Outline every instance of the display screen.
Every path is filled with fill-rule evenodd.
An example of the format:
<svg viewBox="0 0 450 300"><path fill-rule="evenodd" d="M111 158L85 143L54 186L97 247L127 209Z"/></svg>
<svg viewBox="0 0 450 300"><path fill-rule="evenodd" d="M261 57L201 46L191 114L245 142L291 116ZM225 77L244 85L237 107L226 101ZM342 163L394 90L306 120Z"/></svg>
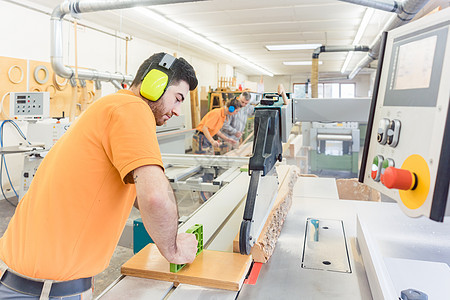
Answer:
<svg viewBox="0 0 450 300"><path fill-rule="evenodd" d="M426 38L401 45L398 50L398 53L396 69L394 81L394 90L417 89L424 88L428 88L430 85L434 55L436 46L437 36L435 35Z"/></svg>
<svg viewBox="0 0 450 300"><path fill-rule="evenodd" d="M26 99L26 96L24 95L17 95L16 98L19 99Z"/></svg>
<svg viewBox="0 0 450 300"><path fill-rule="evenodd" d="M26 102L26 100L17 100L17 102L16 100L17 104L25 104Z"/></svg>

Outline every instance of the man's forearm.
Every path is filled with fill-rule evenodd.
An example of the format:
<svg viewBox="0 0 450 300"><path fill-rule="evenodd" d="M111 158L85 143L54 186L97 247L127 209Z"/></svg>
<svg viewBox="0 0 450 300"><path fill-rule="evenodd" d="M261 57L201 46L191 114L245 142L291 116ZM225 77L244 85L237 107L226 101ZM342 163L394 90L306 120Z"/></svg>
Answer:
<svg viewBox="0 0 450 300"><path fill-rule="evenodd" d="M204 126L202 131L205 136L210 143L213 144L214 142L214 140L211 135L209 131L207 126Z"/></svg>
<svg viewBox="0 0 450 300"><path fill-rule="evenodd" d="M178 214L176 201L172 190L163 172L159 166L145 166L134 170L134 178L136 186L138 204L145 227L152 239L155 243L163 256L170 261L173 260L177 252L176 240L178 227Z"/></svg>
<svg viewBox="0 0 450 300"><path fill-rule="evenodd" d="M228 141L232 140L232 139L228 137L221 132L219 131L217 134L219 137L226 141Z"/></svg>
<svg viewBox="0 0 450 300"><path fill-rule="evenodd" d="M231 122L229 121L225 121L221 129L224 132L229 135L233 135L238 131L233 127L231 126Z"/></svg>

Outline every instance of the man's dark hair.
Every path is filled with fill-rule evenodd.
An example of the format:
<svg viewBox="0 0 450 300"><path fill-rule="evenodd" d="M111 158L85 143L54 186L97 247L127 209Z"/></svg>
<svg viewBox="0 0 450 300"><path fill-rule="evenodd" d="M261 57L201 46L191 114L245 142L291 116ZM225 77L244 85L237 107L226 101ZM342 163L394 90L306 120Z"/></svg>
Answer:
<svg viewBox="0 0 450 300"><path fill-rule="evenodd" d="M251 94L248 92L246 91L241 94L246 100L246 101L250 101L251 99Z"/></svg>
<svg viewBox="0 0 450 300"><path fill-rule="evenodd" d="M234 106L235 108L236 109L241 108L241 103L236 97L232 99L227 102L226 105L227 107Z"/></svg>
<svg viewBox="0 0 450 300"><path fill-rule="evenodd" d="M169 83L169 86L178 84L181 80L186 81L189 85L189 90L193 90L197 87L198 83L193 67L182 57L176 59L171 68L173 72L171 80ZM161 52L154 54L144 61L139 68L133 81L131 86L138 86L141 82L145 72L152 63L157 65L159 63L166 53Z"/></svg>

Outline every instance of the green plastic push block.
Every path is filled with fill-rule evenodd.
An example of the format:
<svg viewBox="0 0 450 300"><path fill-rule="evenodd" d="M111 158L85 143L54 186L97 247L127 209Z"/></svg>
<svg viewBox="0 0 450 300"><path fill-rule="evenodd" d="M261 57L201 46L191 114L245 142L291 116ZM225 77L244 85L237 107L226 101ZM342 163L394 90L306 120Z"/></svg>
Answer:
<svg viewBox="0 0 450 300"><path fill-rule="evenodd" d="M195 224L186 231L186 233L190 233L194 234L198 242L196 256L198 256L203 250L203 225L201 224ZM170 263L170 272L176 273L177 272L181 270L186 264L176 264Z"/></svg>

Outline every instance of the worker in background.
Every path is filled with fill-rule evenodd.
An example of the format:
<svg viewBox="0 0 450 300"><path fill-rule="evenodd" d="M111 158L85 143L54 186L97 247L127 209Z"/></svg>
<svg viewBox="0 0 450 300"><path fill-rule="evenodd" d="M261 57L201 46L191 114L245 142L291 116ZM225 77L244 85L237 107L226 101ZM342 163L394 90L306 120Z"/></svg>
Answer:
<svg viewBox="0 0 450 300"><path fill-rule="evenodd" d="M220 131L227 117L233 116L237 114L241 107L241 103L235 98L227 102L225 106L211 110L204 116L199 124L196 128L196 132L193 137L193 145L192 143L193 152L197 154L214 154L214 148L218 148L221 142L217 139L220 138L226 142L233 143L237 143L236 141L226 136ZM214 139L215 135L216 139Z"/></svg>
<svg viewBox="0 0 450 300"><path fill-rule="evenodd" d="M233 148L237 148L239 145L239 141L245 129L247 122L248 116L254 113L254 105L248 105L251 99L251 96L249 92L244 92L237 98L241 105L241 108L237 114L227 116L227 117L220 132L233 141L230 145Z"/></svg>
<svg viewBox="0 0 450 300"><path fill-rule="evenodd" d="M249 92L244 92L237 98L241 104L241 109L237 114L228 116L221 130L221 131L225 136L235 141L229 145L233 148L235 148L239 145L239 141L242 136L246 126L248 117L253 114L255 109L253 105L248 105L251 99L251 96ZM277 93L282 97L285 104L288 104L289 99L287 97L286 93L282 84L278 84Z"/></svg>
<svg viewBox="0 0 450 300"><path fill-rule="evenodd" d="M156 125L162 125L173 116L179 116L181 105L190 90L194 90L198 82L193 68L186 60L163 53L158 53L145 60L140 67L130 88L101 98L90 106L51 149L39 167L28 192L19 203L6 231L0 240L1 277L0 299L92 299L92 278L107 267L123 230L133 205L137 201L145 227L161 253L169 262L179 264L190 263L194 260L197 249L197 242L194 234L178 233L178 219L177 204L165 174L156 135Z"/></svg>

